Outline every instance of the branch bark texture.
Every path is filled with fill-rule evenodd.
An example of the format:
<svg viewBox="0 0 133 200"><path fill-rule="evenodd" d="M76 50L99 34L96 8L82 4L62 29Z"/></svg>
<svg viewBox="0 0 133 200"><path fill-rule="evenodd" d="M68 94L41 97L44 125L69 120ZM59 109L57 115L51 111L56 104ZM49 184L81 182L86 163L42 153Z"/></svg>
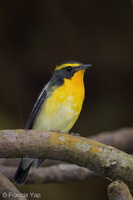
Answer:
<svg viewBox="0 0 133 200"><path fill-rule="evenodd" d="M64 183L70 181L79 181L84 180L88 178L97 177L97 174L83 167L80 167L76 165L69 164L65 164L61 163L63 164L48 166L50 167L41 167L37 169L33 168L33 167L31 168L26 180L26 183L34 184L51 183ZM0 172L4 174L5 176L11 180L13 179L13 174L15 173L16 169L16 167L9 166L11 167L4 166L0 166Z"/></svg>
<svg viewBox="0 0 133 200"><path fill-rule="evenodd" d="M113 131L107 132L103 132L96 135L94 135L87 138L106 144L107 145L108 145L112 146L123 151L131 154L132 152L133 154L133 128L121 128L121 129Z"/></svg>
<svg viewBox="0 0 133 200"><path fill-rule="evenodd" d="M27 198L21 193L20 192L15 186L14 184L9 181L7 177L5 177L1 172L0 175L0 195L4 198L2 199L15 200L27 200Z"/></svg>
<svg viewBox="0 0 133 200"><path fill-rule="evenodd" d="M35 158L45 158L59 160L64 161L78 165L89 169L111 180L121 180L125 182L130 188L133 188L133 157L119 150L114 148L82 137L65 134L58 133L45 131L45 132L29 130L30 131L24 130L4 130L0 132L0 158L19 158L25 156Z"/></svg>
<svg viewBox="0 0 133 200"><path fill-rule="evenodd" d="M133 200L133 199L132 195L131 195L127 185L123 182L119 180L117 181L116 181L112 183L108 186L108 194L109 200Z"/></svg>

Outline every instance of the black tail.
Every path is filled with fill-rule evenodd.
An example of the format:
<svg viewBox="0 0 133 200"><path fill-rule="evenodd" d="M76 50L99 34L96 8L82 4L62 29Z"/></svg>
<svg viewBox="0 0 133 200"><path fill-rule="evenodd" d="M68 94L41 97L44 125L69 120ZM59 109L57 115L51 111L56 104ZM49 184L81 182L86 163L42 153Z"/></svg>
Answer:
<svg viewBox="0 0 133 200"><path fill-rule="evenodd" d="M34 160L34 159L27 158L23 158L22 160L21 158L21 161L14 176L13 182L14 181L16 183L20 185L24 184L25 181L31 166Z"/></svg>

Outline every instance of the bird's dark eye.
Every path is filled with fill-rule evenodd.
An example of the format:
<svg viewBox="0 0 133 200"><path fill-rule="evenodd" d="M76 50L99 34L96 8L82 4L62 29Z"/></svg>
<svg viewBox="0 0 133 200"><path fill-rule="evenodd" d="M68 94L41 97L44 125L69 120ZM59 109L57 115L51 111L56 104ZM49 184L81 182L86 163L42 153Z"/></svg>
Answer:
<svg viewBox="0 0 133 200"><path fill-rule="evenodd" d="M68 70L66 71L71 71L73 69L71 68L73 67L69 66L65 68Z"/></svg>

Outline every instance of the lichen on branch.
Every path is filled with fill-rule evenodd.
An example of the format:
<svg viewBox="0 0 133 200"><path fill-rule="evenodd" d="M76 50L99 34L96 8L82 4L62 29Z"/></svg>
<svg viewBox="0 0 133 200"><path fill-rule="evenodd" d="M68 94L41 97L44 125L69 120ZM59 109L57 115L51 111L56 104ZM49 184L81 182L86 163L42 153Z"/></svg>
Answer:
<svg viewBox="0 0 133 200"><path fill-rule="evenodd" d="M117 149L92 140L77 136L65 134L54 132L43 131L27 130L0 130L0 158L20 158L25 156L29 157L38 158L43 158L59 160L75 164L89 169L111 180L121 180L125 182L130 188L133 188L133 184L132 180L133 176L133 157Z"/></svg>

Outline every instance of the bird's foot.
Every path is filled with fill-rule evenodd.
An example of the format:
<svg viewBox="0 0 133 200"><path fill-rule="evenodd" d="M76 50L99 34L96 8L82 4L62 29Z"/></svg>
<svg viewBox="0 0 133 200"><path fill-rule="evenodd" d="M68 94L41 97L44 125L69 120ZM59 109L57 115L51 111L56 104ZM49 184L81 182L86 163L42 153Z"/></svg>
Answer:
<svg viewBox="0 0 133 200"><path fill-rule="evenodd" d="M72 136L79 136L79 133L72 133L74 132L70 133Z"/></svg>

